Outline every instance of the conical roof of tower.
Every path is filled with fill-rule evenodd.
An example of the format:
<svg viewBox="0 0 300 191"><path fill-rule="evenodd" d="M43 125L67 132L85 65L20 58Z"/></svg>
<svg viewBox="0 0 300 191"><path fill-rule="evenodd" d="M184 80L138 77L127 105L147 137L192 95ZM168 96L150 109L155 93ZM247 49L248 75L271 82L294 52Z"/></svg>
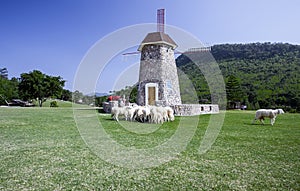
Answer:
<svg viewBox="0 0 300 191"><path fill-rule="evenodd" d="M170 46L174 49L178 46L177 45L174 41L168 34L161 32L154 32L152 33L148 33L144 40L142 42L138 49L140 51L142 50L143 46L151 44L166 44Z"/></svg>

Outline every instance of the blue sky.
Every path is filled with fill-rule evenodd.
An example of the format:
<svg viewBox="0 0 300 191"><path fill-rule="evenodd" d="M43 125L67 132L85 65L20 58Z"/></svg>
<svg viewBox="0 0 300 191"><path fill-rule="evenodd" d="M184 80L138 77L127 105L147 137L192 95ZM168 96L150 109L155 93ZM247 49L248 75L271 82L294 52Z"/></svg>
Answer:
<svg viewBox="0 0 300 191"><path fill-rule="evenodd" d="M65 88L72 90L72 82L78 66L90 48L100 39L121 28L137 24L156 22L156 9L166 8L166 23L183 29L194 35L203 42L211 44L232 43L267 42L284 42L295 44L300 44L300 27L299 23L300 17L300 1L296 0L205 0L188 0L184 1L168 0L101 0L0 0L0 68L7 67L10 77L19 77L21 73L28 72L36 69L53 76L60 76L67 80ZM99 82L96 92L108 92L112 87ZM113 74L113 68L118 66L112 66L107 72ZM121 62L123 60L113 59ZM113 79L106 79L112 82Z"/></svg>

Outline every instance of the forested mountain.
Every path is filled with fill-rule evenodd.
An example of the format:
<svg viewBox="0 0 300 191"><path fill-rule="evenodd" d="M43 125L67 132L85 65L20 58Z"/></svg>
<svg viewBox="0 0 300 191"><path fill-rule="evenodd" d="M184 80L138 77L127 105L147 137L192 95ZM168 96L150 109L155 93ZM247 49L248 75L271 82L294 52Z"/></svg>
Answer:
<svg viewBox="0 0 300 191"><path fill-rule="evenodd" d="M279 43L252 43L250 44L224 44L212 46L210 53L206 52L195 52L191 54L183 54L176 59L176 63L179 69L185 73L192 82L196 90L200 103L210 99L210 95L209 88L201 71L195 63L209 64L215 60L218 64L226 83L228 107L233 107L229 103L236 102L247 105L249 109L266 108L273 108L280 107L290 111L300 111L300 78L299 74L300 68L300 45L296 45ZM184 95L184 84L180 89ZM233 94L231 92L241 92ZM183 101L185 99L183 94Z"/></svg>

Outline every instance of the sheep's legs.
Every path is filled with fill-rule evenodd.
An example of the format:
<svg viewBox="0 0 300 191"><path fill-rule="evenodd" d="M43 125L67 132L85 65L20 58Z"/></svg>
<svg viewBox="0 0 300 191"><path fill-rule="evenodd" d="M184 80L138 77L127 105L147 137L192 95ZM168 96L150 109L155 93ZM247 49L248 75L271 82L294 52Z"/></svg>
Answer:
<svg viewBox="0 0 300 191"><path fill-rule="evenodd" d="M259 119L262 125L264 125L264 119L262 118L260 119Z"/></svg>
<svg viewBox="0 0 300 191"><path fill-rule="evenodd" d="M265 125L264 124L264 118L259 118L260 123L261 121L261 124ZM254 118L254 120L252 122L253 125L256 121L257 120L258 120L257 118Z"/></svg>
<svg viewBox="0 0 300 191"><path fill-rule="evenodd" d="M275 118L273 118L272 117L271 122L272 127L275 122Z"/></svg>

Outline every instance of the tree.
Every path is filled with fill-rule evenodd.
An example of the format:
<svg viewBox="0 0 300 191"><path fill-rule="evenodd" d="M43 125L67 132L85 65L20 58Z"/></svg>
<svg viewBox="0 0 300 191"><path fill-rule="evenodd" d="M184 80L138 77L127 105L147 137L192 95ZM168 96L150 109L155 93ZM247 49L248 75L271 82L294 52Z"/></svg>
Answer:
<svg viewBox="0 0 300 191"><path fill-rule="evenodd" d="M231 108L236 108L237 106L237 104L239 104L243 98L243 94L239 80L235 77L236 76L231 75L227 78L226 85L226 90L228 103L228 107Z"/></svg>
<svg viewBox="0 0 300 191"><path fill-rule="evenodd" d="M7 102L12 99L17 98L18 98L18 83L19 83L17 79L15 78L10 79L12 80L5 79L7 78L1 78L0 76L0 104L8 104L5 102Z"/></svg>
<svg viewBox="0 0 300 191"><path fill-rule="evenodd" d="M82 93L77 90L76 91L72 93L72 99L74 103L82 103L83 101L83 97L84 97L83 93Z"/></svg>
<svg viewBox="0 0 300 191"><path fill-rule="evenodd" d="M41 108L43 103L44 102L50 97L60 97L63 90L63 88L65 81L59 76L57 77L49 76L37 70L27 73L22 73L21 76L19 86L19 92L22 98L26 100L35 99L37 99L38 103Z"/></svg>
<svg viewBox="0 0 300 191"><path fill-rule="evenodd" d="M296 103L300 94L300 80L299 76L300 64L300 45L295 45L284 43L252 43L250 44L225 44L215 45L211 47L211 53L221 69L223 76L228 76L233 75L238 78L245 97L241 100L242 104L247 104L249 109L257 109L261 107L270 108L282 108L287 111L292 110L297 111L298 107ZM210 95L205 92L211 93L204 88L206 84L205 78L202 78L201 71L198 71L196 67L193 67L194 63L183 55L180 55L176 60L177 67L186 74L192 82L198 94L199 99L208 99ZM205 57L202 52L197 53L198 57Z"/></svg>
<svg viewBox="0 0 300 191"><path fill-rule="evenodd" d="M96 97L95 100L95 106L102 107L102 103L106 101L107 101L107 96L102 96L100 97Z"/></svg>
<svg viewBox="0 0 300 191"><path fill-rule="evenodd" d="M63 90L61 96L61 100L68 101L72 101L72 92L68 90L64 89Z"/></svg>
<svg viewBox="0 0 300 191"><path fill-rule="evenodd" d="M130 93L129 98L129 102L132 103L137 103L138 88L136 84L135 86L132 87Z"/></svg>

